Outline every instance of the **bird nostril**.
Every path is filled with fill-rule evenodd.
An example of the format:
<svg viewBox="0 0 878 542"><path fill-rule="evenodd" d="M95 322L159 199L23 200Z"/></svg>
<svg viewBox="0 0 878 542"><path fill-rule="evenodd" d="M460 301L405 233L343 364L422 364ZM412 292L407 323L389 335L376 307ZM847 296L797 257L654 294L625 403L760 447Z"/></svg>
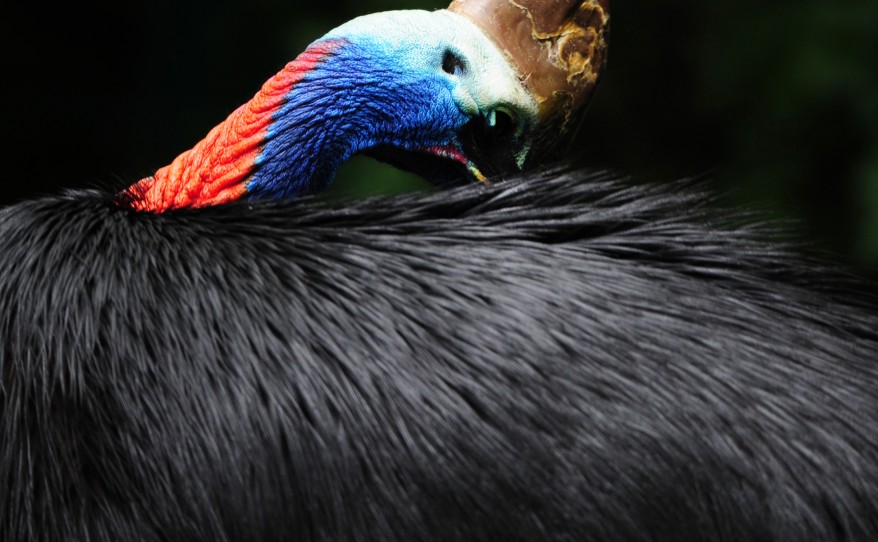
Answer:
<svg viewBox="0 0 878 542"><path fill-rule="evenodd" d="M442 63L442 70L448 74L458 76L463 75L465 71L465 65L462 59L457 55L450 51L445 51Z"/></svg>

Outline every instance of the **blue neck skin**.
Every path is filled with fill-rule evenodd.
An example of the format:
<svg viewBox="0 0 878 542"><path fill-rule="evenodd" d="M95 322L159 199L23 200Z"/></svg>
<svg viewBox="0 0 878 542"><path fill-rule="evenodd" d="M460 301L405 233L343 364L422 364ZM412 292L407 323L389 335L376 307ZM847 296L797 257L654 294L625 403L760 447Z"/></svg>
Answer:
<svg viewBox="0 0 878 542"><path fill-rule="evenodd" d="M360 38L356 43L348 42L342 45L293 87L276 113L267 133L265 147L254 163L256 168L247 186L251 199L284 199L319 192L330 184L341 164L355 154L378 145L389 145L407 150L413 150L456 142L456 131L469 120L452 97L452 83L432 70L411 70L391 51L378 44Z"/></svg>

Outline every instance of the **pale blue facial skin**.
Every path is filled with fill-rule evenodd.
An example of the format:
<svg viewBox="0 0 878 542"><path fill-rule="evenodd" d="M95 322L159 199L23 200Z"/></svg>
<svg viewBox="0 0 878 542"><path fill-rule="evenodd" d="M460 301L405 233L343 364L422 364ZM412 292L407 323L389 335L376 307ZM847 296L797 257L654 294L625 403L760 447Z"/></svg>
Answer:
<svg viewBox="0 0 878 542"><path fill-rule="evenodd" d="M382 145L413 151L433 147L458 147L458 131L471 120L480 117L490 120L496 111L502 111L516 118L520 138L526 128L535 121L537 106L501 53L477 27L461 16L445 11L397 11L370 15L356 19L332 31L320 40L342 40L335 51L309 73L291 90L269 129L264 149L257 160L257 169L248 185L251 197L277 199L318 192L330 184L340 164L355 154ZM448 54L454 55L461 62L447 63Z"/></svg>

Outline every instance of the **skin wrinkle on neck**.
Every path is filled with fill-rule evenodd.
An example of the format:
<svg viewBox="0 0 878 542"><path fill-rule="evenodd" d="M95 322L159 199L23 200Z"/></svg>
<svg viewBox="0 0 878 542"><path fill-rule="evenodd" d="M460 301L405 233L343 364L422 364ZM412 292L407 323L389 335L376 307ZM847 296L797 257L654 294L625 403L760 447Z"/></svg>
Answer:
<svg viewBox="0 0 878 542"><path fill-rule="evenodd" d="M342 44L342 40L335 39L316 43L288 64L283 70L267 81L253 99L238 108L222 123L212 129L207 136L190 149L177 156L171 164L160 169L152 176L141 180L126 191L131 197L131 206L138 211L163 212L170 209L214 205L238 199L247 193L246 183L259 163L264 144L275 114L308 74L314 70Z"/></svg>
<svg viewBox="0 0 878 542"><path fill-rule="evenodd" d="M451 84L425 71L406 70L395 65L395 56L382 53L381 46L361 37L356 43L347 43L336 51L331 61L320 66L289 98L276 114L277 121L268 131L264 150L260 157L264 162L251 178L248 187L252 199L287 197L319 191L327 186L342 163L357 153L379 145L389 145L403 149L414 150L431 145L444 145L469 118L455 103Z"/></svg>
<svg viewBox="0 0 878 542"><path fill-rule="evenodd" d="M252 199L275 199L314 193L326 187L342 163L358 152L381 144L410 149L444 145L457 128L469 119L453 98L453 90L448 83L418 72L410 73L396 66L392 55L382 55L382 46L361 37L356 44L339 38L317 42L265 84L259 94L209 133L207 137L149 178L140 181L128 191L134 195L133 208L143 211L162 212L171 209L215 205L248 196Z"/></svg>

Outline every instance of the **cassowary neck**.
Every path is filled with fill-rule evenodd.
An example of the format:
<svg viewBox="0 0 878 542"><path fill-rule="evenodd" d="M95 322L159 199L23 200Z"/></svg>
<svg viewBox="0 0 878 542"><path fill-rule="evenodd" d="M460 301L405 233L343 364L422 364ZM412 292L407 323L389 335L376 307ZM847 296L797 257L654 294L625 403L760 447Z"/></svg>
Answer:
<svg viewBox="0 0 878 542"><path fill-rule="evenodd" d="M327 120L321 116L329 93L320 76L321 66L344 42L340 40L327 40L313 45L264 84L254 98L234 111L224 122L212 129L204 139L151 176L139 181L125 191L124 196L133 208L141 211L160 212L178 208L210 206L236 200L251 192L255 195L289 197L312 191L335 171L341 161L347 157L345 146L327 136ZM342 155L333 161L333 153Z"/></svg>

